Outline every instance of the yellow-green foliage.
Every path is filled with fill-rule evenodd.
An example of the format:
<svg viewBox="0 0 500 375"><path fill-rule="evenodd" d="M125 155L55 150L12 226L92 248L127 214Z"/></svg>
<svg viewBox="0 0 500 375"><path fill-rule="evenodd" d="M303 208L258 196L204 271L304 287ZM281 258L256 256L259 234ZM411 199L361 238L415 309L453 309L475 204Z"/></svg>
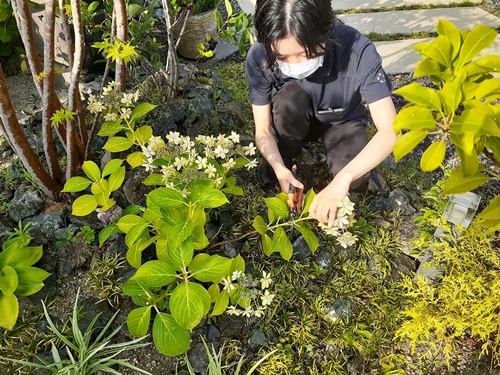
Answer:
<svg viewBox="0 0 500 375"><path fill-rule="evenodd" d="M396 338L408 340L414 350L418 346L422 345L428 349L427 354L436 354L439 350L448 359L460 337L469 336L481 343L481 355L491 355L493 364L500 365L500 339L499 335L500 325L500 252L497 234L498 228L484 227L474 222L461 237L449 235L435 240L429 247L435 252L432 263L444 271L440 283L429 285L421 276L416 283L409 277L405 279L405 287L412 303L403 313L410 318L397 331Z"/></svg>

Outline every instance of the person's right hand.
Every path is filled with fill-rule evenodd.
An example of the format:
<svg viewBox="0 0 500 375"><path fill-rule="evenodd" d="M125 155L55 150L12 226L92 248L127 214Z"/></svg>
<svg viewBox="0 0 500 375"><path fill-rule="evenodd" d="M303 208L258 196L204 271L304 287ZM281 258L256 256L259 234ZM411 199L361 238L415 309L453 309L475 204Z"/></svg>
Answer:
<svg viewBox="0 0 500 375"><path fill-rule="evenodd" d="M298 180L294 177L292 171L287 168L284 163L275 169L275 173L279 182L282 192L288 193L290 185L291 184L297 188L302 189L304 188L304 185Z"/></svg>

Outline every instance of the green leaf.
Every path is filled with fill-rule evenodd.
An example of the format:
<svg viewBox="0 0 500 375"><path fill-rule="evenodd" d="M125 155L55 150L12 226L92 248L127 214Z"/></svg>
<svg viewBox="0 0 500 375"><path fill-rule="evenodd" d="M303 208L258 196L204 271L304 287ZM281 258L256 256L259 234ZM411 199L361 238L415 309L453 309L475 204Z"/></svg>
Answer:
<svg viewBox="0 0 500 375"><path fill-rule="evenodd" d="M451 68L452 52L452 47L450 41L446 37L442 35L438 35L428 46L426 49L420 52L425 56L436 61L447 68Z"/></svg>
<svg viewBox="0 0 500 375"><path fill-rule="evenodd" d="M18 286L18 276L15 269L10 266L5 266L1 269L0 276L0 291L1 293L10 295L14 293Z"/></svg>
<svg viewBox="0 0 500 375"><path fill-rule="evenodd" d="M493 154L496 160L500 162L500 138L498 137L487 137L485 143L486 148L490 150Z"/></svg>
<svg viewBox="0 0 500 375"><path fill-rule="evenodd" d="M430 76L434 75L439 74L442 72L442 66L437 62L428 58L424 58L423 60L417 63L417 67L413 75L415 79L416 78Z"/></svg>
<svg viewBox="0 0 500 375"><path fill-rule="evenodd" d="M202 188L201 186L197 186L192 189L188 199L189 202L195 204L196 207L203 208L214 208L222 206L224 204L229 202L227 198L224 193L217 189L213 188Z"/></svg>
<svg viewBox="0 0 500 375"><path fill-rule="evenodd" d="M446 145L444 141L438 141L431 144L426 150L423 154L420 161L420 168L425 172L429 172L433 171L439 167L442 163L444 159L446 150Z"/></svg>
<svg viewBox="0 0 500 375"><path fill-rule="evenodd" d="M285 202L284 202L280 199L276 197L273 197L269 198L264 198L264 200L269 210L273 212L278 218L287 218L289 215L289 211L287 206Z"/></svg>
<svg viewBox="0 0 500 375"><path fill-rule="evenodd" d="M462 168L460 166L453 170L449 177L446 181L443 190L444 194L456 194L463 193L474 190L488 181L488 177L478 171L474 174L469 176L464 176L462 172Z"/></svg>
<svg viewBox="0 0 500 375"><path fill-rule="evenodd" d="M253 226L258 233L262 235L263 235L268 231L267 226L263 218L259 215L257 215L254 220L253 222Z"/></svg>
<svg viewBox="0 0 500 375"><path fill-rule="evenodd" d="M168 244L167 252L168 256L168 259L176 269L180 270L185 269L189 265L193 258L194 254L194 247L191 239L188 238L180 244L173 247L169 241Z"/></svg>
<svg viewBox="0 0 500 375"><path fill-rule="evenodd" d="M201 262L197 262L192 268L190 264L189 270L195 279L202 282L213 282L227 276L231 274L231 267L234 260L217 255L213 255L206 258Z"/></svg>
<svg viewBox="0 0 500 375"><path fill-rule="evenodd" d="M478 65L489 71L495 72L499 72L500 70L500 55L487 55L481 57L474 61Z"/></svg>
<svg viewBox="0 0 500 375"><path fill-rule="evenodd" d="M136 105L131 114L131 121L134 120L144 117L144 116L158 106L149 103L143 102Z"/></svg>
<svg viewBox="0 0 500 375"><path fill-rule="evenodd" d="M98 182L101 178L101 173L99 168L95 162L91 161L85 161L82 166L82 169L89 179L94 182Z"/></svg>
<svg viewBox="0 0 500 375"><path fill-rule="evenodd" d="M143 239L148 239L148 227L147 223L142 223L132 227L127 233L125 237L125 241L126 245L130 247L137 241L142 238Z"/></svg>
<svg viewBox="0 0 500 375"><path fill-rule="evenodd" d="M153 129L149 126L142 126L134 131L133 136L134 134L134 137L140 145L144 145L148 143L153 134Z"/></svg>
<svg viewBox="0 0 500 375"><path fill-rule="evenodd" d="M168 285L174 281L177 277L176 271L171 264L160 260L153 260L145 263L139 267L134 275L131 279L135 280L139 282L143 285L147 287L162 287Z"/></svg>
<svg viewBox="0 0 500 375"><path fill-rule="evenodd" d="M140 151L139 151L132 153L127 156L127 163L133 168L135 168L141 166L147 159L145 155Z"/></svg>
<svg viewBox="0 0 500 375"><path fill-rule="evenodd" d="M194 249L199 250L203 249L208 246L209 242L207 237L205 235L204 225L197 225L193 227L190 238L193 244Z"/></svg>
<svg viewBox="0 0 500 375"><path fill-rule="evenodd" d="M459 134L466 133L472 133L476 135L487 136L493 136L500 137L500 129L488 110L487 106L485 105L481 107L471 108L464 110L461 115L456 117L451 128L451 133Z"/></svg>
<svg viewBox="0 0 500 375"><path fill-rule="evenodd" d="M497 196L491 200L487 207L478 215L478 219L484 221L488 221L490 224L497 225L500 223L500 195Z"/></svg>
<svg viewBox="0 0 500 375"><path fill-rule="evenodd" d="M146 295L149 290L148 288L144 287L141 283L131 278L125 282L122 286L122 290L125 295L133 297L134 296Z"/></svg>
<svg viewBox="0 0 500 375"><path fill-rule="evenodd" d="M265 234L262 237L262 243L263 251L265 255L269 256L273 253L274 249L273 250L272 240L269 235Z"/></svg>
<svg viewBox="0 0 500 375"><path fill-rule="evenodd" d="M225 312L229 303L229 296L226 290L223 290L217 297L215 301L213 309L210 315L211 316L215 316L220 315Z"/></svg>
<svg viewBox="0 0 500 375"><path fill-rule="evenodd" d="M169 243L173 246L177 246L191 236L194 226L190 220L181 220L173 226L170 230L168 238Z"/></svg>
<svg viewBox="0 0 500 375"><path fill-rule="evenodd" d="M416 82L413 82L394 91L394 93L402 96L409 101L424 107L439 111L441 107L439 95L437 93L434 89L423 86Z"/></svg>
<svg viewBox="0 0 500 375"><path fill-rule="evenodd" d="M148 198L155 204L163 208L173 208L186 207L183 196L175 190L170 188L162 187L154 190L148 194Z"/></svg>
<svg viewBox="0 0 500 375"><path fill-rule="evenodd" d="M399 111L394 120L393 127L394 125L394 130L397 134L403 129L424 129L428 130L432 129L436 127L436 121L431 110L427 108L419 106L411 106L409 107L405 107Z"/></svg>
<svg viewBox="0 0 500 375"><path fill-rule="evenodd" d="M414 149L427 135L429 131L417 129L416 130L412 130L398 138L394 147L393 153L397 162Z"/></svg>
<svg viewBox="0 0 500 375"><path fill-rule="evenodd" d="M169 356L175 356L188 352L190 341L190 335L188 330L178 324L172 316L172 315L160 312L156 316L154 320L152 332L153 340L158 350L163 354Z"/></svg>
<svg viewBox="0 0 500 375"><path fill-rule="evenodd" d="M223 187L222 191L227 194L237 195L240 196L244 194L244 192L242 188L237 186L228 186L224 188Z"/></svg>
<svg viewBox="0 0 500 375"><path fill-rule="evenodd" d="M112 192L117 190L121 187L123 182L125 178L125 171L126 173L125 167L120 167L120 168L112 173L111 174L108 181L109 185L109 190Z"/></svg>
<svg viewBox="0 0 500 375"><path fill-rule="evenodd" d="M290 260L293 253L293 247L290 241L287 236L285 231L282 227L278 227L275 232L272 241L272 246L273 252L279 252L286 261Z"/></svg>
<svg viewBox="0 0 500 375"><path fill-rule="evenodd" d="M135 337L142 337L146 335L149 328L151 317L151 310L152 306L146 306L138 308L133 310L128 314L127 319L127 326L131 334Z"/></svg>
<svg viewBox="0 0 500 375"><path fill-rule="evenodd" d="M135 215L126 215L121 218L120 219L117 224L119 229L125 233L129 233L130 229L138 225L146 225L147 223L142 217Z"/></svg>
<svg viewBox="0 0 500 375"><path fill-rule="evenodd" d="M169 305L170 310L175 320L183 327L191 330L199 324L202 319L209 311L211 304L211 297L207 290L200 284L192 282L183 282L176 287L173 291L170 298Z"/></svg>
<svg viewBox="0 0 500 375"><path fill-rule="evenodd" d="M98 205L95 196L87 194L79 197L73 202L72 209L72 214L76 216L85 216L90 214L96 209Z"/></svg>
<svg viewBox="0 0 500 375"><path fill-rule="evenodd" d="M104 137L113 135L119 132L124 128L121 124L123 119L119 118L117 120L111 121L107 121L103 123L100 130L97 135Z"/></svg>
<svg viewBox="0 0 500 375"><path fill-rule="evenodd" d="M494 78L483 81L479 84L477 88L475 97L480 100L483 99L487 102L490 102L494 100L499 98L500 92L500 78Z"/></svg>
<svg viewBox="0 0 500 375"><path fill-rule="evenodd" d="M125 151L129 149L133 146L133 143L128 139L129 138L116 136L109 139L108 140L103 147L104 150L111 152L120 152Z"/></svg>
<svg viewBox="0 0 500 375"><path fill-rule="evenodd" d="M475 151L473 146L469 153L464 152L463 148L458 147L454 150L456 150L456 154L460 157L462 173L465 176L470 176L474 174L478 171L481 164L479 163L478 156L477 152ZM469 138L473 138L472 136Z"/></svg>
<svg viewBox="0 0 500 375"><path fill-rule="evenodd" d="M490 46L494 41L498 33L492 28L485 25L478 25L471 30L467 35L463 43L459 56L459 63L457 67L460 67L466 64L472 60L484 49Z"/></svg>
<svg viewBox="0 0 500 375"><path fill-rule="evenodd" d="M85 190L92 182L88 179L83 177L76 176L78 177L73 177L68 180L65 184L63 189L62 192L77 192Z"/></svg>
<svg viewBox="0 0 500 375"><path fill-rule="evenodd" d="M449 21L443 19L439 19L436 29L438 33L446 38L450 42L452 49L452 53L451 60L454 60L458 54L460 50L461 44L461 38L460 33L456 25Z"/></svg>
<svg viewBox="0 0 500 375"><path fill-rule="evenodd" d="M309 208L316 194L313 189L310 189L306 194L304 200L302 209L302 213L303 215L307 215L309 211Z"/></svg>
<svg viewBox="0 0 500 375"><path fill-rule="evenodd" d="M441 102L443 103L444 111L445 115L451 115L455 113L459 105L463 99L462 85L466 77L466 73L463 69L459 75L458 75L451 81L446 82L440 92Z"/></svg>
<svg viewBox="0 0 500 375"><path fill-rule="evenodd" d="M106 164L102 172L102 177L106 177L106 176L110 175L116 171L122 166L123 162L123 160L119 159L112 159Z"/></svg>
<svg viewBox="0 0 500 375"><path fill-rule="evenodd" d="M142 251L144 250L157 240L155 236L151 238L140 238L130 246L126 254L126 258L130 265L135 268L139 268L142 263Z"/></svg>
<svg viewBox="0 0 500 375"><path fill-rule="evenodd" d="M8 330L12 330L14 328L19 312L19 306L17 297L13 294L8 294L0 293L0 311L2 312L0 315L0 326Z"/></svg>
<svg viewBox="0 0 500 375"><path fill-rule="evenodd" d="M36 293L41 290L44 285L43 281L52 274L40 268L28 266L19 266L14 268L17 274L18 282L17 288L15 292L17 295L24 296L28 296Z"/></svg>
<svg viewBox="0 0 500 375"><path fill-rule="evenodd" d="M318 247L319 246L319 242L317 237L312 230L311 230L303 225L295 225L295 227L301 234L305 240L309 247L312 253L314 253Z"/></svg>
<svg viewBox="0 0 500 375"><path fill-rule="evenodd" d="M31 247L8 246L6 241L3 247L4 249L0 254L0 268L7 266L15 268L23 266L30 266L36 263L42 257L43 253L42 246ZM13 241L13 244L19 243L19 241Z"/></svg>

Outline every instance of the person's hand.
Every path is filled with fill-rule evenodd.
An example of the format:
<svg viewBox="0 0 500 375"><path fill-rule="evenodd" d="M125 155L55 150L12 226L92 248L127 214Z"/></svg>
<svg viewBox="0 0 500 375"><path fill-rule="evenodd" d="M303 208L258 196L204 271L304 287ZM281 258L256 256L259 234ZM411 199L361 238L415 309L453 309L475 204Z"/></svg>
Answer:
<svg viewBox="0 0 500 375"><path fill-rule="evenodd" d="M326 187L315 196L309 208L310 215L321 223L327 223L328 227L332 227L336 217L338 207L336 202L342 202L344 198L349 193L350 184L345 181L336 181L334 180Z"/></svg>
<svg viewBox="0 0 500 375"><path fill-rule="evenodd" d="M291 184L297 188L302 189L304 188L303 184L298 180L294 177L292 171L287 168L283 165L276 169L275 173L277 177L282 191L286 193L288 193L289 188L290 184Z"/></svg>

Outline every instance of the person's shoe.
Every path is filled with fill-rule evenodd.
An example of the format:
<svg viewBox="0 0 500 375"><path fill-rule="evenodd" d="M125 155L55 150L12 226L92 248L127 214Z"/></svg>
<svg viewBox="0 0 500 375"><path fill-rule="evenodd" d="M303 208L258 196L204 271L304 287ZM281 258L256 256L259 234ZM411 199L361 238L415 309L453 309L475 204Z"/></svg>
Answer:
<svg viewBox="0 0 500 375"><path fill-rule="evenodd" d="M367 188L367 192L373 195L386 195L388 189L387 184L382 175L378 170L375 169L371 171L371 174L368 180Z"/></svg>

